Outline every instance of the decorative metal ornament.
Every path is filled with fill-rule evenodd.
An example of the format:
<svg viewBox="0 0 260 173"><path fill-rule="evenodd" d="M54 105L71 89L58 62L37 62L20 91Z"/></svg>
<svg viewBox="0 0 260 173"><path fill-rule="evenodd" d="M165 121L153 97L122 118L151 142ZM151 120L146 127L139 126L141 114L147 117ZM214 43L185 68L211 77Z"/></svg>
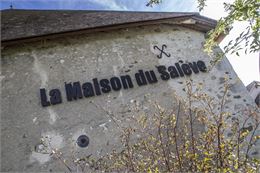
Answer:
<svg viewBox="0 0 260 173"><path fill-rule="evenodd" d="M171 55L170 53L166 53L164 50L168 47L164 44L163 44L161 49L157 46L152 47L154 48L154 51L156 49L160 51L160 55L157 55L158 58L161 59L163 54L168 57L172 56Z"/></svg>

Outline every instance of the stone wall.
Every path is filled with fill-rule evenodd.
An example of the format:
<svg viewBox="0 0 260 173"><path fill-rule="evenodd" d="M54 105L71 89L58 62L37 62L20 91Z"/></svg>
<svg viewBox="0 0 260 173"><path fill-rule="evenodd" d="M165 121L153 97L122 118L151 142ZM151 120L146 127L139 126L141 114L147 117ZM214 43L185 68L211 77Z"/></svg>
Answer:
<svg viewBox="0 0 260 173"><path fill-rule="evenodd" d="M253 103L244 86L240 81L226 58L208 72L202 69L192 70L191 74L163 80L162 74L158 73L158 66L173 66L177 69L175 62L181 65L200 61L204 62L209 70L211 58L202 51L204 38L204 34L190 29L163 24L155 26L149 26L78 35L39 42L16 45L2 48L2 69L1 80L2 84L1 115L1 157L2 171L63 171L64 167L58 164L59 160L53 160L48 153L53 148L60 150L66 156L76 155L74 156L89 155L100 156L118 145L120 130L119 126L127 126L131 121L131 117L135 115L135 108L147 113L151 111L147 102L155 101L166 107L172 107L175 103L173 97L176 93L180 97L186 98L185 81L192 79L195 85L202 85L205 91L216 98L222 95L225 78L227 78L232 87L228 95L229 101L226 108L232 112L237 111ZM82 98L68 102L65 84L80 82L81 87L86 82L94 84L93 79L106 79L110 81L110 91L106 93L102 92L93 96L85 97L83 89ZM50 101L49 91L56 88L61 94L62 103L43 107L41 101L40 88L46 88L47 101ZM139 70L155 72L157 82L139 86L136 80L136 74ZM122 83L120 90L116 79L111 81L113 77L119 78L126 75L130 75L133 87L124 88ZM77 138L85 133L89 138L89 145L85 148L79 147L76 143ZM41 145L41 137L49 142L50 146ZM114 81L115 87L111 85Z"/></svg>

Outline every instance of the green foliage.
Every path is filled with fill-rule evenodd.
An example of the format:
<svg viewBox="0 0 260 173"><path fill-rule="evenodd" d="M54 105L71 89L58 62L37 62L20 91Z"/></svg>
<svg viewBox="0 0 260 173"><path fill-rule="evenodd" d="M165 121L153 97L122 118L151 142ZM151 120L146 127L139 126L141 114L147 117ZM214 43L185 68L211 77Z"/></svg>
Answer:
<svg viewBox="0 0 260 173"><path fill-rule="evenodd" d="M206 5L206 0L197 0L198 4L199 11L202 11Z"/></svg>
<svg viewBox="0 0 260 173"><path fill-rule="evenodd" d="M221 34L228 34L233 25L235 21L245 21L249 23L249 25L246 29L246 31L244 31L235 39L230 41L224 48L224 53L235 53L239 56L238 50L245 49L245 53L250 52L255 52L260 50L259 30L260 26L260 19L259 14L260 0L236 0L233 4L224 3L225 9L228 14L226 17L220 19L215 29L209 32L209 36L206 41L205 45L205 49L208 53L212 52L213 47L217 45L216 40Z"/></svg>
<svg viewBox="0 0 260 173"><path fill-rule="evenodd" d="M162 2L162 0L150 0L146 5L146 6L150 6L151 8L154 4L158 4Z"/></svg>

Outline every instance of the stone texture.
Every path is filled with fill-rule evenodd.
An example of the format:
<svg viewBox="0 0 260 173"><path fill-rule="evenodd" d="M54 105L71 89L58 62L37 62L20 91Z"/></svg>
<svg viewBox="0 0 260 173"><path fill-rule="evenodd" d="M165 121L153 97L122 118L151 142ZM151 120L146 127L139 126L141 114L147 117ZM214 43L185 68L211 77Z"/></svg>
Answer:
<svg viewBox="0 0 260 173"><path fill-rule="evenodd" d="M210 57L202 51L202 43L204 39L204 34L190 29L163 24L161 25L140 27L103 32L92 34L59 38L55 40L45 40L44 42L30 43L2 48L2 81L1 143L1 171L6 172L10 171L14 172L19 171L29 172L40 171L65 171L63 165L49 156L48 151L54 148L59 149L63 154L65 158L73 154L78 157L85 155L99 156L108 152L119 144L120 126L128 126L132 117L142 113L150 114L153 109L149 103L155 101L166 107L170 108L175 104L172 95L176 94L181 97L186 98L186 93L183 89L187 80L192 79L195 84L200 84L208 94L217 98L217 94L221 95L219 80L226 76L233 78L228 82L236 87L234 95L231 91L231 100L227 105L228 111L233 112L246 106L253 103L241 81L240 81L226 58L209 72L205 73L193 74L189 77L178 78L167 81L160 80L158 83L140 87L139 88L134 80L134 88L93 97L70 102L66 101L64 86L64 82L85 82L95 78L109 78L123 74L128 74L132 76L140 69L147 70L155 70L157 65L171 65L180 60L189 61L205 60L207 66L210 66ZM39 88L53 89L59 88L63 96L63 104L44 108L40 105ZM85 133L91 139L88 148L79 148L76 144L77 137ZM169 58L165 56L161 59L157 58L158 53L152 46L167 44L166 51L172 54ZM41 143L41 138L45 139L49 144L44 147ZM239 99L232 99L238 95L242 97ZM139 110L138 114L133 110ZM241 106L236 107L237 103Z"/></svg>

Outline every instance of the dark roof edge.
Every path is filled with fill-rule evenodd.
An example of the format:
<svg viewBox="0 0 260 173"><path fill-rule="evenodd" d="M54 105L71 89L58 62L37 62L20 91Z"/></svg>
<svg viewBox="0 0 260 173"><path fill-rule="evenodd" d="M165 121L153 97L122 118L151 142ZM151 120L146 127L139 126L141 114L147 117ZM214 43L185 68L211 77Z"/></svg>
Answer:
<svg viewBox="0 0 260 173"><path fill-rule="evenodd" d="M178 17L173 17L158 19L145 20L141 21L124 23L119 24L107 25L90 28L71 30L61 32L46 34L34 36L15 39L5 40L1 40L2 45L16 44L16 43L36 41L43 39L49 39L56 38L60 36L67 36L72 35L78 33L78 34L85 33L90 33L94 32L107 31L117 29L122 29L126 27L132 27L148 25L162 23L166 22L173 19L179 20L179 24L177 20L175 24L181 26L198 30L205 33L212 29L214 29L217 23L217 21L200 15L199 13L186 13L191 15L189 15ZM194 24L189 24L181 23L181 21L186 20L188 19L193 19L197 22ZM202 29L197 27L201 25L202 26L203 25Z"/></svg>

